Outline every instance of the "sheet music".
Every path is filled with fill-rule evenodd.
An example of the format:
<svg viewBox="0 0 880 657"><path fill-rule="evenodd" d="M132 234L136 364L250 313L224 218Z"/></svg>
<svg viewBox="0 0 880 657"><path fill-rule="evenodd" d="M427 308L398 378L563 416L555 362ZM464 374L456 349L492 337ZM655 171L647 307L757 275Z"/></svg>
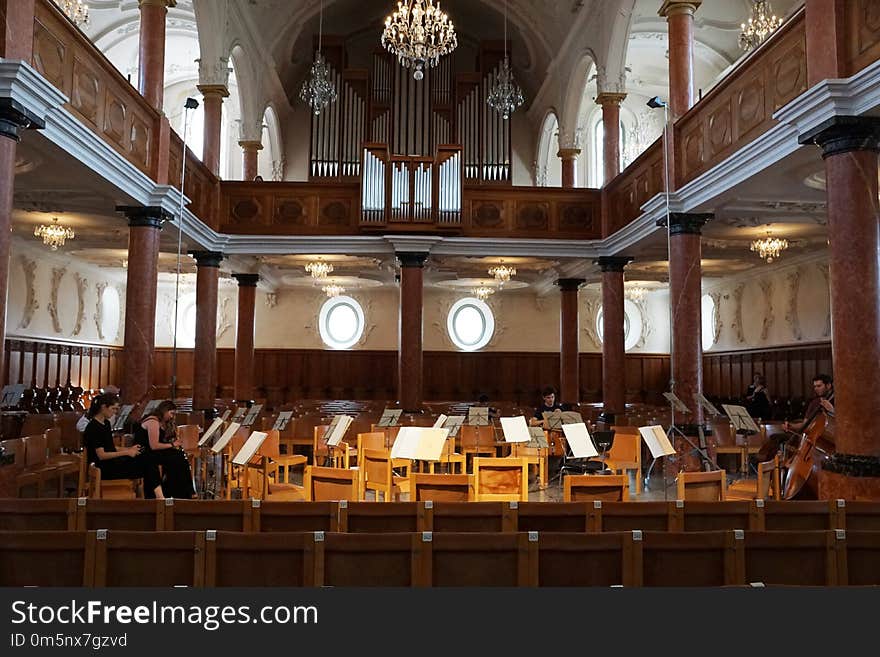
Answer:
<svg viewBox="0 0 880 657"><path fill-rule="evenodd" d="M489 425L489 407L477 407L473 406L468 408L468 425L473 426L485 426Z"/></svg>
<svg viewBox="0 0 880 657"><path fill-rule="evenodd" d="M254 423L262 410L263 404L254 404L248 411L244 419L242 420L241 425L249 427Z"/></svg>
<svg viewBox="0 0 880 657"><path fill-rule="evenodd" d="M201 447L207 444L207 443L217 430L221 427L224 421L220 418L216 418L209 427L207 431L203 435L199 441L197 446Z"/></svg>
<svg viewBox="0 0 880 657"><path fill-rule="evenodd" d="M134 407L132 404L126 404L121 407L113 422L112 430L117 431L122 430L130 414Z"/></svg>
<svg viewBox="0 0 880 657"><path fill-rule="evenodd" d="M663 395L673 406L676 411L683 413L691 413L690 409L673 393L669 392L664 392Z"/></svg>
<svg viewBox="0 0 880 657"><path fill-rule="evenodd" d="M446 421L444 427L449 430L449 437L453 437L457 436L461 427L464 423L466 418L462 415L457 416L449 416Z"/></svg>
<svg viewBox="0 0 880 657"><path fill-rule="evenodd" d="M244 465L248 463L260 447L265 440L268 434L265 432L253 432L246 441L238 453L233 457L232 462L237 465Z"/></svg>
<svg viewBox="0 0 880 657"><path fill-rule="evenodd" d="M220 417L221 420L225 422L227 420L228 420L231 413L231 409L226 409Z"/></svg>
<svg viewBox="0 0 880 657"><path fill-rule="evenodd" d="M239 422L245 415L247 411L247 408L243 406L237 407L232 417L232 422Z"/></svg>
<svg viewBox="0 0 880 657"><path fill-rule="evenodd" d="M549 447L544 429L542 427L534 426L530 426L529 431L531 439L528 445L529 448L545 449Z"/></svg>
<svg viewBox="0 0 880 657"><path fill-rule="evenodd" d="M428 461L440 461L442 453L448 434L448 428L433 428L407 426L400 429L391 450L390 458L399 458Z"/></svg>
<svg viewBox="0 0 880 657"><path fill-rule="evenodd" d="M747 431L755 433L760 433L760 429L748 412L744 407L735 405L722 404L722 407L737 432L743 431Z"/></svg>
<svg viewBox="0 0 880 657"><path fill-rule="evenodd" d="M543 419L546 421L548 430L557 430L563 425L563 418L562 411L558 409L550 412L546 411L542 413Z"/></svg>
<svg viewBox="0 0 880 657"><path fill-rule="evenodd" d="M580 413L575 411L561 411L561 421L563 425L570 424L579 424L584 422L582 417Z"/></svg>
<svg viewBox="0 0 880 657"><path fill-rule="evenodd" d="M378 427L389 427L396 426L402 413L402 409L395 409L385 408L379 420L376 425Z"/></svg>
<svg viewBox="0 0 880 657"><path fill-rule="evenodd" d="M591 439L585 423L580 423L566 424L562 425L562 430L571 452L574 458L588 458L595 457L599 455Z"/></svg>
<svg viewBox="0 0 880 657"><path fill-rule="evenodd" d="M13 384L11 385L4 386L2 393L2 400L0 400L0 407L7 408L17 406L23 396L26 386L25 384Z"/></svg>
<svg viewBox="0 0 880 657"><path fill-rule="evenodd" d="M272 428L273 430L284 431L291 419L293 415L293 411L283 411L279 413L279 414L274 423Z"/></svg>
<svg viewBox="0 0 880 657"><path fill-rule="evenodd" d="M640 434L647 445L654 459L663 456L670 456L676 453L663 427L658 425L639 427Z"/></svg>
<svg viewBox="0 0 880 657"><path fill-rule="evenodd" d="M326 444L330 446L337 446L341 441L345 433L353 421L353 417L346 415L336 415L326 433Z"/></svg>
<svg viewBox="0 0 880 657"><path fill-rule="evenodd" d="M241 425L235 422L231 422L227 427L223 434L214 443L211 447L211 449L214 453L218 453L222 451L230 441L235 433L237 432Z"/></svg>
<svg viewBox="0 0 880 657"><path fill-rule="evenodd" d="M432 426L434 428L442 428L445 424L448 417L444 414L440 414L436 421Z"/></svg>
<svg viewBox="0 0 880 657"><path fill-rule="evenodd" d="M148 415L160 404L162 400L154 399L149 400L140 416L145 417Z"/></svg>
<svg viewBox="0 0 880 657"><path fill-rule="evenodd" d="M697 393L697 398L703 409L707 413L711 416L717 416L721 414L715 406L701 393Z"/></svg>
<svg viewBox="0 0 880 657"><path fill-rule="evenodd" d="M504 417L500 418L503 433L506 442L511 443L527 443L531 441L531 436L524 416L518 416L514 417Z"/></svg>

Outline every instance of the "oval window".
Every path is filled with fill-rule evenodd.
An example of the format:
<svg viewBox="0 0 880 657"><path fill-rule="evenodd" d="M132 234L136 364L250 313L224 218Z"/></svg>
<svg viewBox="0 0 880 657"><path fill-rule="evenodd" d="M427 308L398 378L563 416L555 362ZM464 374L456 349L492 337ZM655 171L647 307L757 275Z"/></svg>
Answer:
<svg viewBox="0 0 880 657"><path fill-rule="evenodd" d="M364 329L364 316L363 311L359 303L351 297L339 296L327 300L322 306L319 316L319 333L324 343L329 347L335 349L348 349L357 343L363 335Z"/></svg>
<svg viewBox="0 0 880 657"><path fill-rule="evenodd" d="M488 344L494 333L494 318L491 310L485 302L472 297L467 297L456 302L450 310L447 319L447 328L449 337L458 348L465 351L472 351L480 349Z"/></svg>
<svg viewBox="0 0 880 657"><path fill-rule="evenodd" d="M624 304L624 347L627 352L635 347L639 342L642 336L643 328L643 320L642 313L638 305L629 299L625 299ZM603 340L604 327L603 322L604 316L603 309L600 307L596 320L596 332L601 344Z"/></svg>

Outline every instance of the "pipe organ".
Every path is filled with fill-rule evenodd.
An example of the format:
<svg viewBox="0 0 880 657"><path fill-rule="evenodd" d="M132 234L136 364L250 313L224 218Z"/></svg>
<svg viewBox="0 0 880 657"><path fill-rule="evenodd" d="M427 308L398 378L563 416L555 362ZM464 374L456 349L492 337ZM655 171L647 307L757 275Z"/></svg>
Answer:
<svg viewBox="0 0 880 657"><path fill-rule="evenodd" d="M437 67L427 69L423 80L417 81L383 49L371 53L368 69L345 68L346 56L344 39L325 36L325 56L340 97L319 116L312 117L311 130L310 176L312 180L385 179L398 182L389 189L388 209L392 216L411 216L419 222L438 210L450 217L460 212L460 188L435 194L444 177L472 184L511 184L511 143L510 124L488 106L486 100L504 52L500 42L484 42L480 48L475 71L462 70L463 55L454 53L441 59ZM379 190L365 182L362 210L365 222L384 209L377 207ZM448 144L457 144L461 147L441 176L439 160ZM380 144L386 145L388 152L383 152Z"/></svg>

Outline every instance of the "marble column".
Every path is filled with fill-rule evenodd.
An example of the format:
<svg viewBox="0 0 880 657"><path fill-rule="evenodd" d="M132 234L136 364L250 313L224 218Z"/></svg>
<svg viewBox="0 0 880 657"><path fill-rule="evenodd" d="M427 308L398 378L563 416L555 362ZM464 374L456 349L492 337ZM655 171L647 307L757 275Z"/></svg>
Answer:
<svg viewBox="0 0 880 657"><path fill-rule="evenodd" d="M171 219L171 214L160 207L144 207L118 206L117 211L123 212L129 220L129 236L124 335L123 372L121 391L123 402L136 403L147 396L153 384L153 371L157 293L158 261L161 229L164 221Z"/></svg>
<svg viewBox="0 0 880 657"><path fill-rule="evenodd" d="M259 281L259 274L237 273L232 276L238 281L238 310L234 375L234 397L236 401L241 402L252 401L254 394L254 348L256 287Z"/></svg>
<svg viewBox="0 0 880 657"><path fill-rule="evenodd" d="M258 174L258 151L264 147L260 141L244 140L239 142L243 152L243 160L242 179L245 181L253 181Z"/></svg>
<svg viewBox="0 0 880 657"><path fill-rule="evenodd" d="M694 105L694 70L693 61L694 39L694 14L703 0L680 1L676 0L664 0L658 14L666 17L668 25L669 73L669 104L671 115L673 121L688 111Z"/></svg>
<svg viewBox="0 0 880 657"><path fill-rule="evenodd" d="M851 72L847 70L847 47L849 43L847 36L847 5L853 4L844 0L805 0L805 9L806 49L808 88L827 79L847 78Z"/></svg>
<svg viewBox="0 0 880 657"><path fill-rule="evenodd" d="M580 154L581 150L577 148L560 148L557 155L561 160L561 168L562 172L561 179L563 188L572 188L576 186L576 164L577 158Z"/></svg>
<svg viewBox="0 0 880 657"><path fill-rule="evenodd" d="M140 13L139 50L139 65L138 88L142 95L150 105L161 112L163 108L164 92L164 67L166 35L166 17L168 7L176 7L176 0L138 0Z"/></svg>
<svg viewBox="0 0 880 657"><path fill-rule="evenodd" d="M672 328L672 390L690 410L690 414L675 413L675 424L698 445L699 428L703 425L703 410L698 397L702 392L701 292L701 228L713 216L709 214L672 213L670 217L670 253L669 274L670 308ZM693 453L693 447L677 435L673 444L680 457L674 470L694 471L703 469L700 457Z"/></svg>
<svg viewBox="0 0 880 657"><path fill-rule="evenodd" d="M555 281L560 290L560 394L558 401L575 405L580 402L579 357L579 347L578 290L585 280L574 278L566 278Z"/></svg>
<svg viewBox="0 0 880 657"><path fill-rule="evenodd" d="M215 176L219 176L221 145L222 111L223 99L230 95L225 85L198 85L198 89L203 94L204 112L203 151L202 161Z"/></svg>
<svg viewBox="0 0 880 657"><path fill-rule="evenodd" d="M625 321L624 298L624 268L633 258L622 257L600 257L597 262L602 272L602 299L603 321L602 360L603 405L602 421L609 425L614 424L616 416L625 412L625 335L624 331Z"/></svg>
<svg viewBox="0 0 880 657"><path fill-rule="evenodd" d="M610 183L620 172L620 106L627 95L623 93L602 92L597 96L596 101L602 108L603 130L604 185Z"/></svg>
<svg viewBox="0 0 880 657"><path fill-rule="evenodd" d="M423 309L423 266L429 254L423 252L397 252L397 256L400 266L399 350L398 359L398 397L401 408L408 412L422 412L423 375L423 351L422 347L423 335L422 313Z"/></svg>
<svg viewBox="0 0 880 657"><path fill-rule="evenodd" d="M206 415L213 415L213 408L216 395L216 336L219 272L220 261L224 258L222 253L210 251L191 251L190 255L196 260L197 266L196 289L196 317L195 340L193 360L193 410L206 411Z"/></svg>
<svg viewBox="0 0 880 657"><path fill-rule="evenodd" d="M827 183L828 232L830 243L830 286L835 400L835 455L824 463L819 482L819 493L821 498L880 499L880 428L875 421L880 415L880 306L880 216L878 212L878 153L880 149L880 118L838 116L801 138L802 143L815 143L822 147Z"/></svg>

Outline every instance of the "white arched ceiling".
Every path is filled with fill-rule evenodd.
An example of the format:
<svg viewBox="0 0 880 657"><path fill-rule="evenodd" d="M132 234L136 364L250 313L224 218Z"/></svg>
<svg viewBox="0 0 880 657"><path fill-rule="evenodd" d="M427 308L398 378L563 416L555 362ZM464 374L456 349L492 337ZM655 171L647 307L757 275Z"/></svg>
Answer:
<svg viewBox="0 0 880 657"><path fill-rule="evenodd" d="M542 124L538 142L535 178L535 185L540 186L557 187L561 186L561 161L558 155L558 135L559 125L556 113L551 110L545 116Z"/></svg>

